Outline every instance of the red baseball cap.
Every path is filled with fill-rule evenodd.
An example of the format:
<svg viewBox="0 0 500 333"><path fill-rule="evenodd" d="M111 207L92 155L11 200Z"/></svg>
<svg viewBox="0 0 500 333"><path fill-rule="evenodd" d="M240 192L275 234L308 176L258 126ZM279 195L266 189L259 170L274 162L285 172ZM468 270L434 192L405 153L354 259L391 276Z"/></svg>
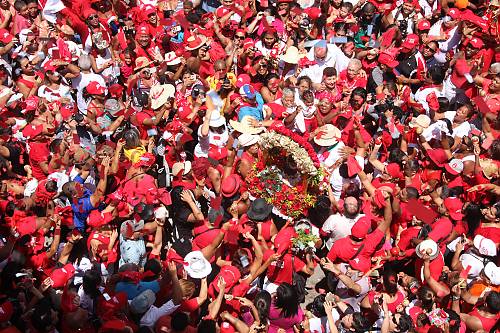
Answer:
<svg viewBox="0 0 500 333"><path fill-rule="evenodd" d="M137 35L141 35L145 34L146 35L151 35L151 34L150 30L148 26L144 24L142 24L138 27L137 31Z"/></svg>
<svg viewBox="0 0 500 333"><path fill-rule="evenodd" d="M378 62L387 66L390 68L394 68L399 65L399 62L395 60L395 58L391 55L385 52L381 52L378 57Z"/></svg>
<svg viewBox="0 0 500 333"><path fill-rule="evenodd" d="M414 34L409 34L404 41L401 46L403 47L401 48L411 49L409 50L416 48L419 44L419 39L418 35Z"/></svg>
<svg viewBox="0 0 500 333"><path fill-rule="evenodd" d="M88 217L87 225L92 228L97 228L107 224L113 220L112 214L109 212L103 213L97 210L92 210Z"/></svg>
<svg viewBox="0 0 500 333"><path fill-rule="evenodd" d="M449 214L452 219L456 221L461 220L462 220L464 216L462 212L463 204L461 200L457 198L448 198L444 199L444 205L448 211Z"/></svg>
<svg viewBox="0 0 500 333"><path fill-rule="evenodd" d="M91 81L87 86L87 92L92 95L104 95L106 90L106 87L101 85L96 81Z"/></svg>
<svg viewBox="0 0 500 333"><path fill-rule="evenodd" d="M367 272L369 271L371 267L371 263L369 259L364 257L360 257L358 256L351 260L349 260L349 265L354 269L361 272Z"/></svg>
<svg viewBox="0 0 500 333"><path fill-rule="evenodd" d="M456 8L450 8L448 12L448 16L449 16L454 20L459 19L461 15L462 14L460 10Z"/></svg>
<svg viewBox="0 0 500 333"><path fill-rule="evenodd" d="M0 42L7 44L11 42L14 36L9 33L8 30L4 29L0 29Z"/></svg>
<svg viewBox="0 0 500 333"><path fill-rule="evenodd" d="M235 267L230 265L227 265L222 267L219 273L212 283L214 289L218 292L219 292L218 281L219 277L223 278L226 284L225 290L226 294L232 287L236 285L241 277L241 274L238 268Z"/></svg>
<svg viewBox="0 0 500 333"><path fill-rule="evenodd" d="M470 44L471 45L475 48L480 49L484 47L484 43L480 38L476 37L471 37L473 38L467 39L465 43L468 45Z"/></svg>
<svg viewBox="0 0 500 333"><path fill-rule="evenodd" d="M452 159L449 163L445 164L445 167L446 171L453 175L458 175L463 172L464 166L463 161L459 159Z"/></svg>
<svg viewBox="0 0 500 333"><path fill-rule="evenodd" d="M241 88L243 86L251 83L251 79L249 75L247 74L241 74L237 76L236 86L237 88Z"/></svg>
<svg viewBox="0 0 500 333"><path fill-rule="evenodd" d="M400 166L396 163L389 163L386 167L386 172L392 177L390 178L395 178L402 179L404 176L402 171L401 170Z"/></svg>
<svg viewBox="0 0 500 333"><path fill-rule="evenodd" d="M420 31L426 31L430 30L431 25L429 21L424 19L418 22L417 29Z"/></svg>
<svg viewBox="0 0 500 333"><path fill-rule="evenodd" d="M371 225L371 221L369 217L363 216L352 226L351 233L352 236L358 239L364 239L368 233L370 229Z"/></svg>
<svg viewBox="0 0 500 333"><path fill-rule="evenodd" d="M64 287L69 279L72 278L75 273L75 269L73 265L71 263L67 264L62 268L54 269L50 275L51 281L52 279L52 287L55 288L60 288Z"/></svg>
<svg viewBox="0 0 500 333"><path fill-rule="evenodd" d="M43 125L39 124L41 125L27 125L22 131L23 137L27 138L28 139L33 138L43 133Z"/></svg>
<svg viewBox="0 0 500 333"><path fill-rule="evenodd" d="M455 64L455 66L451 74L451 82L458 88L462 88L463 85L467 82L468 82L467 77L470 76L470 73L472 69L468 64L466 59L458 59Z"/></svg>
<svg viewBox="0 0 500 333"><path fill-rule="evenodd" d="M427 153L429 157L437 166L442 167L444 164L448 159L448 157L447 157L444 149L436 148L434 149L427 150Z"/></svg>

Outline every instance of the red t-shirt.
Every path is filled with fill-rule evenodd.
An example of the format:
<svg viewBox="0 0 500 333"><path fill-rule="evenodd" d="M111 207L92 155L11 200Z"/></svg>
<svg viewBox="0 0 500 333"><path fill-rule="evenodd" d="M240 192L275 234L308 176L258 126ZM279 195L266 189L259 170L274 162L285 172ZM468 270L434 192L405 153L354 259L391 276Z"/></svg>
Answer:
<svg viewBox="0 0 500 333"><path fill-rule="evenodd" d="M363 242L359 244L354 244L349 236L343 238L336 241L330 250L327 256L332 262L347 262L353 258L359 250L362 245L364 247L357 256L363 256L368 257L373 253L384 237L386 235L378 228L374 230L374 231L367 235Z"/></svg>
<svg viewBox="0 0 500 333"><path fill-rule="evenodd" d="M295 256L293 258L293 268L292 265L292 254L286 253L281 260L275 261L271 263L268 269L267 276L271 282L278 284L285 283L285 282L291 284L292 280L293 272L297 272L301 271L306 264L299 258ZM267 260L274 252L271 250L267 250L264 254L264 260Z"/></svg>
<svg viewBox="0 0 500 333"><path fill-rule="evenodd" d="M38 180L42 180L46 178L46 176L43 172L39 164L43 162L48 162L48 158L50 154L49 148L48 147L48 143L44 142L29 142L29 161L33 172L33 176Z"/></svg>
<svg viewBox="0 0 500 333"><path fill-rule="evenodd" d="M430 262L430 270L431 276L434 280L438 281L444 266L444 259L442 254L440 251L437 258L431 261ZM424 278L423 267L423 260L419 258L416 259L415 266L416 278L420 280L422 283L426 280Z"/></svg>

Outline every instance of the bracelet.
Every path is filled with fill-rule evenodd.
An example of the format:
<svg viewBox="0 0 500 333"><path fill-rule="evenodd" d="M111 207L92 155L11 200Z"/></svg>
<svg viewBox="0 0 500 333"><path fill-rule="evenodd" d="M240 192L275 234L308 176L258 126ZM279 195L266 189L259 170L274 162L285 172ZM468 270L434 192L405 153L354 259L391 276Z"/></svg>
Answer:
<svg viewBox="0 0 500 333"><path fill-rule="evenodd" d="M457 301L460 300L460 296L458 296L452 295L452 299L453 301Z"/></svg>

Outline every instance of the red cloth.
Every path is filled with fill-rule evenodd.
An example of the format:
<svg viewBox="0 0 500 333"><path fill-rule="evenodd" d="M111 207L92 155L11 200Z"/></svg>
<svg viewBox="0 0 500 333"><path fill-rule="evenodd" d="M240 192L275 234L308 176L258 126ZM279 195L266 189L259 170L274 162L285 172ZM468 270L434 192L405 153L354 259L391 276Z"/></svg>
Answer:
<svg viewBox="0 0 500 333"><path fill-rule="evenodd" d="M377 246L385 236L381 230L377 228L372 233L368 234L361 244L354 244L349 236L336 241L330 250L327 256L332 262L347 262L352 259L363 243L364 247L357 256L364 257L369 257L375 250Z"/></svg>
<svg viewBox="0 0 500 333"><path fill-rule="evenodd" d="M271 282L278 284L286 282L292 284L292 271L298 272L302 270L305 264L300 258L296 257L293 258L293 269L292 266L292 254L286 253L281 260L276 261L272 262L268 269L267 276ZM264 260L267 260L274 252L271 250L267 250L264 254Z"/></svg>

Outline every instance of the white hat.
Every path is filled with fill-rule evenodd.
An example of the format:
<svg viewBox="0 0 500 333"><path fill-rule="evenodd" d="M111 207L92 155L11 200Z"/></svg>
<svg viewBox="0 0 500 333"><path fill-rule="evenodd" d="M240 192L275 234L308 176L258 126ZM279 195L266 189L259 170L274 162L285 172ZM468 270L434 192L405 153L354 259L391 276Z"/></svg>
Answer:
<svg viewBox="0 0 500 333"><path fill-rule="evenodd" d="M156 218L163 221L168 215L168 210L163 206L159 206L161 207L156 208L154 212L155 218Z"/></svg>
<svg viewBox="0 0 500 333"><path fill-rule="evenodd" d="M258 134L266 130L262 127L255 127L251 125L251 120L256 118L249 116L244 116L241 120L240 122L232 120L229 121L232 128L238 132L240 133L253 134Z"/></svg>
<svg viewBox="0 0 500 333"><path fill-rule="evenodd" d="M426 253L430 256L430 260L436 259L439 253L439 248L436 242L432 240L428 239L423 241L416 246L416 253L419 258L423 258L423 254Z"/></svg>
<svg viewBox="0 0 500 333"><path fill-rule="evenodd" d="M184 261L188 264L184 268L189 276L196 279L201 279L207 276L211 273L212 269L211 264L206 260L201 251L194 251L189 253L185 256Z"/></svg>
<svg viewBox="0 0 500 333"><path fill-rule="evenodd" d="M241 147L247 147L255 144L259 142L260 137L259 135L244 133L238 137L238 141Z"/></svg>
<svg viewBox="0 0 500 333"><path fill-rule="evenodd" d="M271 283L267 285L265 289L267 292L271 294L276 293L279 286L280 285L273 283Z"/></svg>
<svg viewBox="0 0 500 333"><path fill-rule="evenodd" d="M337 143L341 137L341 133L339 129L333 125L331 124L327 124L319 128L320 133L319 131L318 134L313 138L314 142L320 146L328 147L333 145Z"/></svg>
<svg viewBox="0 0 500 333"><path fill-rule="evenodd" d="M176 65L181 63L181 61L180 57L178 57L174 51L172 51L165 54L165 61L166 65Z"/></svg>
<svg viewBox="0 0 500 333"><path fill-rule="evenodd" d="M484 236L480 235L476 235L473 241L474 246L478 249L480 254L482 255L489 256L496 256L497 252L496 246L494 242L490 239L484 237Z"/></svg>
<svg viewBox="0 0 500 333"><path fill-rule="evenodd" d="M226 124L226 122L225 118L221 116L220 112L219 112L215 110L215 111L212 112L210 116L209 126L214 127L218 127L222 126Z"/></svg>
<svg viewBox="0 0 500 333"><path fill-rule="evenodd" d="M170 97L173 97L175 93L175 88L173 85L169 84L164 84L166 85L154 85L150 90L150 94L152 102L151 107L154 110L158 109L166 103Z"/></svg>
<svg viewBox="0 0 500 333"><path fill-rule="evenodd" d="M182 175L187 175L191 170L192 166L190 161L187 161L183 162L175 162L172 168L172 174L174 177L178 175L182 169L183 171Z"/></svg>
<svg viewBox="0 0 500 333"><path fill-rule="evenodd" d="M301 57L299 53L299 51L296 46L291 46L289 47L288 47L285 53L281 58L281 60L287 63L294 64L298 64L299 61Z"/></svg>
<svg viewBox="0 0 500 333"><path fill-rule="evenodd" d="M492 284L497 286L500 285L500 267L497 267L493 262L489 262L485 265L484 269L484 273L491 283Z"/></svg>

